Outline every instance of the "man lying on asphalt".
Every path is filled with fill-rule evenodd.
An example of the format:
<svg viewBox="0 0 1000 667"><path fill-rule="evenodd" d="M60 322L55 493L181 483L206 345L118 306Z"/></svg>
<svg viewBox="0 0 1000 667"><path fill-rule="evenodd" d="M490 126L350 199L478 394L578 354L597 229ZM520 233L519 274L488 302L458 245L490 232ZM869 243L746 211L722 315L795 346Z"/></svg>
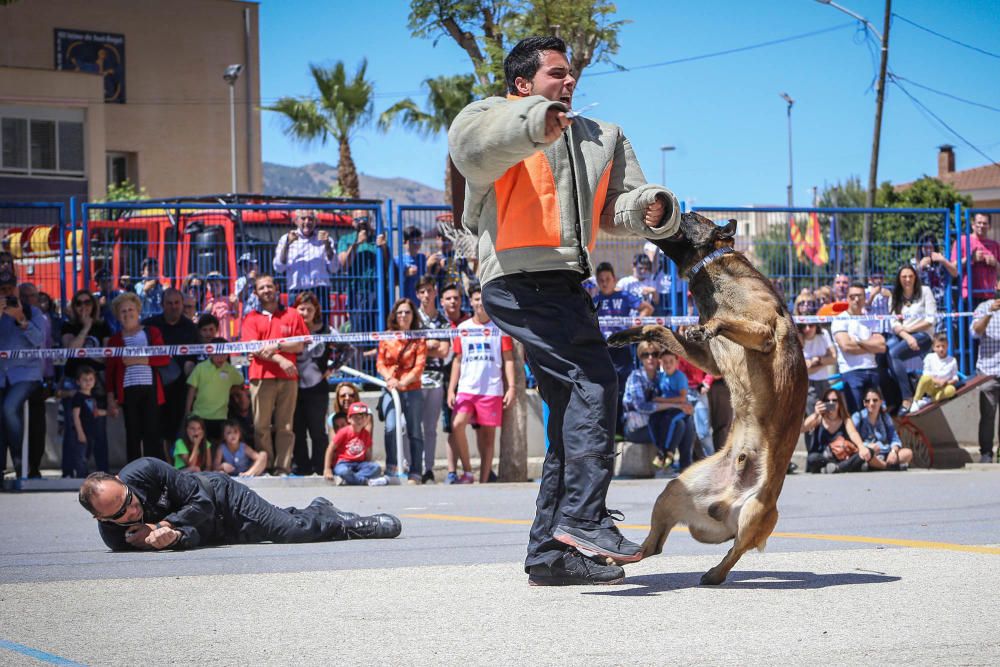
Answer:
<svg viewBox="0 0 1000 667"><path fill-rule="evenodd" d="M94 473L87 477L79 492L79 501L99 523L100 536L111 550L144 549L186 549L207 545L271 542L290 543L372 538L394 538L401 533L401 521L393 515L380 514L364 517L339 510L324 498L316 498L304 509L290 508L282 509L270 504L243 484L222 473L188 473L179 471L161 460L146 457L129 463L115 476L104 473Z"/></svg>

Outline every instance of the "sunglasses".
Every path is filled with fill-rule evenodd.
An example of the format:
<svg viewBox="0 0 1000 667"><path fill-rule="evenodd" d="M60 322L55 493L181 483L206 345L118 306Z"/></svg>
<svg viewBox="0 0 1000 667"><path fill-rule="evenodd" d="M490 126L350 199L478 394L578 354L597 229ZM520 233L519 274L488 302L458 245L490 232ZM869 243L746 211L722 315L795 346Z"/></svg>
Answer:
<svg viewBox="0 0 1000 667"><path fill-rule="evenodd" d="M657 353L652 352L648 352L646 353L642 353L638 356L642 359L654 358L658 358L660 355Z"/></svg>
<svg viewBox="0 0 1000 667"><path fill-rule="evenodd" d="M863 403L867 404L872 403L880 403L882 399L874 398L867 398L863 400Z"/></svg>
<svg viewBox="0 0 1000 667"><path fill-rule="evenodd" d="M126 514L133 500L133 493L130 487L125 483L126 495L122 507L113 515L103 518L95 517L99 522L106 523L117 523L117 520Z"/></svg>
<svg viewBox="0 0 1000 667"><path fill-rule="evenodd" d="M92 304L95 302L91 299L87 298L83 299L79 299L74 303L77 305L87 305Z"/></svg>

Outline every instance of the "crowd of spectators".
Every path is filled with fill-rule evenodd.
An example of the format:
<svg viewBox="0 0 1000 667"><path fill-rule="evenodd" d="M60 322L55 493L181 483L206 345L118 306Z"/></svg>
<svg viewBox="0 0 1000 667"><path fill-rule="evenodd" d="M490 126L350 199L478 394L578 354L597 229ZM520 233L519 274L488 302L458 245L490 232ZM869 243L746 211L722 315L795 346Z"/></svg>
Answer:
<svg viewBox="0 0 1000 667"><path fill-rule="evenodd" d="M153 455L186 470L224 470L233 474L321 475L339 484L385 484L399 475L412 484L433 483L438 428L448 435L447 483L494 482L495 432L514 397L512 344L488 319L475 278L475 262L456 255L448 237L437 234L435 251L424 254L424 233L416 227L405 228L399 294L383 323L374 322L379 289L387 282L376 274L380 256L386 270L396 269L384 236L375 237L366 217L357 214L351 231L336 240L317 226L315 212L303 210L293 213L294 227L277 242L272 268L283 276L288 294L281 294L275 277L261 273L253 255L240 256L234 291L218 271L184 278L178 290L164 285L155 258L143 260L137 282L124 275L118 286L105 268L95 273L96 291L78 290L61 314L55 301L29 283L18 284L12 256L0 252L0 349L81 348L259 341L331 332L331 293L346 293L350 320L340 330L490 328L493 336L452 339L401 338L381 341L373 352L379 377L397 394L406 425L402 451L396 447L400 418L388 392L381 393L375 411L384 427L385 466L371 460L375 418L362 401L358 383L330 384L338 346L328 343L267 343L241 372L225 354L67 359L63 365L24 359L0 359L0 414L4 461L8 450L18 468L26 430L30 476L38 476L45 443L45 398L55 396L62 410L63 476L82 477L92 468L109 470L107 419L123 416L127 460ZM977 313L968 327L976 343L976 371L991 378L980 390L980 461L992 461L1000 390L1000 329L991 316L1000 309L999 244L989 239L990 218L976 215L971 236L945 257L933 235L920 237L913 259L888 276L874 271L865 282L837 273L829 284L801 290L791 301L793 316L840 313L829 322L797 324L809 376L809 390L803 426L809 473L907 469L911 452L902 446L892 420L954 397L963 380L947 343L961 322L944 317L949 296L971 298ZM677 472L721 447L733 421L726 383L650 342L611 351L619 383L618 438L654 445L654 466ZM629 275L618 278L613 265L604 261L586 283L598 317L630 317L671 314L669 270L655 245L633 256ZM473 471L466 428L474 427L481 467ZM607 337L624 327L606 320L600 326ZM957 285L959 267L971 278Z"/></svg>

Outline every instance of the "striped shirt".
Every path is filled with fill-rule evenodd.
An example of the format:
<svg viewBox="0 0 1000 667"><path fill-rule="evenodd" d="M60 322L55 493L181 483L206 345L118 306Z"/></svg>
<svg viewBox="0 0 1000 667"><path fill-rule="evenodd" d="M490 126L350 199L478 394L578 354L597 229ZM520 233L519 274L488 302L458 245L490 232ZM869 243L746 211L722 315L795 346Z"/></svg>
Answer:
<svg viewBox="0 0 1000 667"><path fill-rule="evenodd" d="M123 386L126 388L132 386L153 386L153 369L147 364L125 366ZM143 347L148 345L148 338L145 329L140 329L134 336L124 336L125 347Z"/></svg>
<svg viewBox="0 0 1000 667"><path fill-rule="evenodd" d="M327 253L327 243L319 240L315 231L311 237L303 237L300 232L295 242L289 243L287 234L281 237L277 245L273 265L274 271L286 274L288 290L296 291L308 288L329 285L330 276L339 269L339 263L331 241L329 257ZM287 247L286 263L282 263L279 259Z"/></svg>
<svg viewBox="0 0 1000 667"><path fill-rule="evenodd" d="M1000 376L1000 317L995 313L991 313L990 307L994 300L987 300L977 306L974 312L973 323L989 314L994 315L990 319L983 334L976 337L980 340L979 353L976 366L977 372L984 375Z"/></svg>

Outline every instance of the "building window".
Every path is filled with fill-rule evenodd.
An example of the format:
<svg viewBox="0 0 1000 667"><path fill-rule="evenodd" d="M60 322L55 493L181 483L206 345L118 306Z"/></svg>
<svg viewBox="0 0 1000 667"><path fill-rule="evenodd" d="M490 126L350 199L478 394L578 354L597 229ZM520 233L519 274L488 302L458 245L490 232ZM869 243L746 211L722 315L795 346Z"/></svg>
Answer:
<svg viewBox="0 0 1000 667"><path fill-rule="evenodd" d="M56 162L56 121L45 121L33 120L30 124L31 145L30 149L31 159L31 170L55 171L57 167Z"/></svg>
<svg viewBox="0 0 1000 667"><path fill-rule="evenodd" d="M59 166L59 171L84 172L84 165L83 123L60 122L58 126Z"/></svg>
<svg viewBox="0 0 1000 667"><path fill-rule="evenodd" d="M106 154L107 183L108 187L119 186L126 182L129 182L137 186L136 160L136 153L118 152L110 152Z"/></svg>
<svg viewBox="0 0 1000 667"><path fill-rule="evenodd" d="M2 144L2 160L0 160L0 168L14 170L26 170L28 166L27 151L27 130L28 124L26 119L4 118L0 122L0 144Z"/></svg>
<svg viewBox="0 0 1000 667"><path fill-rule="evenodd" d="M84 123L79 121L56 118L25 117L8 113L6 109L0 108L0 172L38 176L85 177Z"/></svg>

